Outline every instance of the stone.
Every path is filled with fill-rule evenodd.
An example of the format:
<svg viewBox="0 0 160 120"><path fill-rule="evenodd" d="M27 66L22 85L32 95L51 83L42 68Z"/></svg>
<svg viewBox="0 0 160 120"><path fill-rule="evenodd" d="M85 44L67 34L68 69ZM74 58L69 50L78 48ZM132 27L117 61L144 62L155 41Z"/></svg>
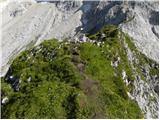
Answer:
<svg viewBox="0 0 160 120"><path fill-rule="evenodd" d="M9 100L8 97L5 97L3 98L1 103L4 104L6 104L8 101Z"/></svg>
<svg viewBox="0 0 160 120"><path fill-rule="evenodd" d="M126 77L126 73L123 69L122 74L122 79L124 80Z"/></svg>
<svg viewBox="0 0 160 120"><path fill-rule="evenodd" d="M26 80L29 82L31 82L32 78L30 77Z"/></svg>

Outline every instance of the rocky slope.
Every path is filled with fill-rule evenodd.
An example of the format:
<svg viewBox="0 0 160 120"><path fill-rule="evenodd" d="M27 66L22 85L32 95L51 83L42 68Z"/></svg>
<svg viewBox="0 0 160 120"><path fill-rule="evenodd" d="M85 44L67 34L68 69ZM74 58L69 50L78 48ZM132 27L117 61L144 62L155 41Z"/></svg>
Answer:
<svg viewBox="0 0 160 120"><path fill-rule="evenodd" d="M50 3L44 4L38 3L38 4L34 2L29 2L26 0L28 2L23 2L22 0L19 4L19 2L12 2L7 5L2 14L3 16L3 20L2 28L3 26L2 33L2 67L2 72L5 71L8 66L6 66L7 62L18 53L23 50L24 50L27 45L32 41L37 40L35 41L50 37L53 38L53 36L57 38L61 37L66 34L71 34L75 31L74 30L75 27L80 25L78 21L76 20L80 20L80 13L73 14L74 10L68 12L64 12L63 7L64 6L61 7L58 3L57 5L53 4L48 4ZM22 8L20 7L18 6L22 6ZM58 7L59 5L60 9ZM74 21L73 23L71 22Z"/></svg>
<svg viewBox="0 0 160 120"><path fill-rule="evenodd" d="M50 110L54 113L54 118L60 115L61 118L149 118L158 118L159 80L159 76L158 72L159 68L158 59L159 49L158 51L159 35L158 30L159 26L158 19L159 13L157 1L145 2L98 1L90 2L86 1L80 2L81 1L43 2L36 2L33 0L14 0L11 2L3 2L2 10L1 12L3 17L2 26L2 45L1 43L2 53L1 76L6 76L2 78L3 90L1 105L3 105L2 114L3 118L52 118ZM56 38L60 41L65 39L72 42L65 41L60 43L55 41L45 42L40 44L44 39ZM66 93L61 92L62 96L56 92L59 85ZM107 27L99 31L105 24L114 24L118 26ZM30 49L25 52L15 60L14 59L19 53L28 48ZM48 87L54 92L50 95L46 93ZM57 105L51 109L47 103ZM33 102L37 97L40 101L36 104ZM103 103L96 106L92 106L95 101L98 103ZM51 97L55 94L56 100L53 102ZM40 107L40 104L45 105L44 109ZM53 53L58 50L58 56ZM13 60L14 61L9 70L8 69ZM73 98L72 105L69 98ZM20 105L25 101L25 106ZM109 96L107 99L101 96ZM87 38L82 34L87 34ZM99 95L99 99L94 98ZM48 98L44 98L41 96L47 96ZM58 108L60 112L55 112ZM35 48L31 48L33 46L38 46ZM69 66L68 70L65 66ZM53 77L53 72L56 77ZM44 79L48 81L43 82ZM50 84L54 86L49 87ZM19 111L16 110L18 106ZM67 61L62 60L67 59ZM26 101L24 100L30 98Z"/></svg>
<svg viewBox="0 0 160 120"><path fill-rule="evenodd" d="M28 44L35 41L39 44L41 40L47 39L54 38L62 39L68 37L72 37L79 32L83 32L85 33L93 29L95 31L102 27L105 24L115 24L120 25L121 28L132 37L138 48L146 55L154 60L158 61L158 41L158 30L159 26L158 19L159 12L158 7L158 1L146 2L136 2L106 1L96 1L92 2L84 1L75 1L47 2L49 3L42 2L38 2L37 4L35 0L15 0L11 1L7 0L1 2L3 10L1 11L2 15L2 52L1 77L5 74L8 69L9 63L14 58L16 54L25 49Z"/></svg>

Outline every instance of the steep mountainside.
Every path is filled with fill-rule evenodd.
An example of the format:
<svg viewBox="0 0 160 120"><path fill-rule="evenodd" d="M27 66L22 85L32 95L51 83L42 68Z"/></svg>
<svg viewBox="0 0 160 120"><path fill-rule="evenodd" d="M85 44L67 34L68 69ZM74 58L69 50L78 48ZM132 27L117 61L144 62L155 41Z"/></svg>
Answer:
<svg viewBox="0 0 160 120"><path fill-rule="evenodd" d="M75 1L70 0L66 1L42 0L0 0L0 16L2 20L1 28L2 32L2 37L0 47L0 75L2 84L1 91L2 118L158 118L159 82L159 21L159 1L102 1Z"/></svg>
<svg viewBox="0 0 160 120"><path fill-rule="evenodd" d="M31 48L21 53L13 62L6 76L2 78L2 118L77 118L158 118L158 94L159 90L158 83L159 76L158 72L159 66L156 62L146 57L145 55L138 51L131 39L128 35L122 32L120 28L110 25L111 26L106 26L98 32L94 34L87 34L88 37L82 36L78 41L75 39L67 39L61 42L55 39L45 41L39 45Z"/></svg>
<svg viewBox="0 0 160 120"><path fill-rule="evenodd" d="M142 2L130 1L126 2L118 1L91 1L93 2L85 1L57 1L47 0L53 2L38 2L38 3L34 0L5 0L1 2L2 8L2 42L1 46L2 48L2 52L1 76L5 75L8 69L10 64L15 56L26 48L30 43L37 42L38 45L42 40L54 38L61 39L75 36L80 33L86 33L90 31L94 32L100 29L103 25L108 24L115 24L120 26L124 32L129 34L140 51L152 59L158 61L158 53L159 55L158 46L158 38L159 34L158 30L159 26L158 20L159 12L158 8L159 4L158 0L156 1L148 1Z"/></svg>

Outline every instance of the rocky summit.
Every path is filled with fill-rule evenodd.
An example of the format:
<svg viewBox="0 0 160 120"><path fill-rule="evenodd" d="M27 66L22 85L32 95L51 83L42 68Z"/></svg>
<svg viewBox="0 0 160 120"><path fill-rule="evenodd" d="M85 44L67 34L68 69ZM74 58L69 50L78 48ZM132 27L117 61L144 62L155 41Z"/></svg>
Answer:
<svg viewBox="0 0 160 120"><path fill-rule="evenodd" d="M1 8L0 12L2 17L1 61L1 118L20 119L24 118L29 119L79 118L88 118L127 119L158 118L159 102L159 37L159 1L82 1L70 0L66 1L44 0L0 0Z"/></svg>

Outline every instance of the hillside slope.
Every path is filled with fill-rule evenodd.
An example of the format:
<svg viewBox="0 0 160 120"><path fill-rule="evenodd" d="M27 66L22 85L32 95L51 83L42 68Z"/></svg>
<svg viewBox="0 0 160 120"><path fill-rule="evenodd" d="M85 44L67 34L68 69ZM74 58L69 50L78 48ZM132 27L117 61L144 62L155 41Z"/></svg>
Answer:
<svg viewBox="0 0 160 120"><path fill-rule="evenodd" d="M115 24L120 26L124 32L129 34L140 51L153 60L158 61L158 53L159 55L158 46L158 41L159 33L158 31L159 25L158 21L159 11L158 7L159 3L158 1L148 1L142 2L130 1L126 2L118 1L96 1L92 2L84 1L83 2L77 1L57 1L50 3L40 2L38 3L34 0L7 0L0 2L3 7L2 12L2 42L1 46L2 50L2 61L0 75L4 76L9 68L10 64L17 54L26 49L29 44L35 42L38 44L45 39L50 39L54 37L60 39L76 36L79 32L82 33L86 33L89 31L94 29L94 32L98 30L106 24Z"/></svg>
<svg viewBox="0 0 160 120"><path fill-rule="evenodd" d="M2 118L70 118L133 118L131 119L140 118L158 118L158 82L159 76L158 72L159 64L153 61L137 50L130 37L115 26L106 26L98 32L94 34L88 34L87 37L83 37L77 41L75 39L71 40L65 40L61 42L55 39L42 42L40 45L29 49L21 53L13 62L6 76L2 78Z"/></svg>

